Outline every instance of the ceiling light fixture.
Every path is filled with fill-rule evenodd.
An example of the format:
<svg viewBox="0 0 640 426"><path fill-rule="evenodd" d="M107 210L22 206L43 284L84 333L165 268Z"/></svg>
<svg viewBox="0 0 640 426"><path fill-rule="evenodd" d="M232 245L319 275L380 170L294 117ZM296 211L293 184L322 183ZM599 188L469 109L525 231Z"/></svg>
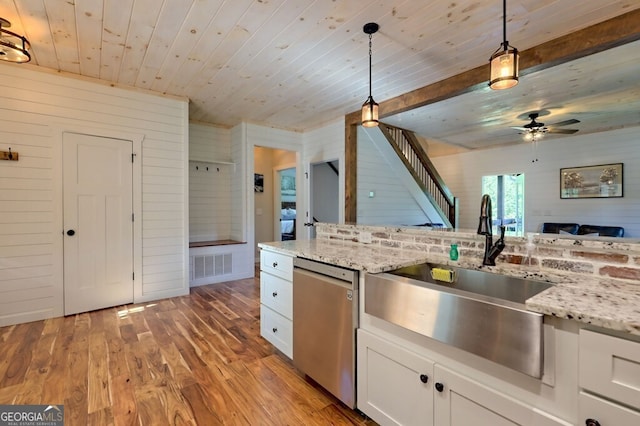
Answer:
<svg viewBox="0 0 640 426"><path fill-rule="evenodd" d="M378 117L378 105L374 100L372 96L372 35L378 31L379 25L375 23L366 23L363 28L364 33L369 34L369 96L362 107L362 125L365 127L374 127L379 125Z"/></svg>
<svg viewBox="0 0 640 426"><path fill-rule="evenodd" d="M523 133L523 139L528 142L534 142L538 141L543 138L546 132L547 132L546 128L542 128L540 129L531 129Z"/></svg>
<svg viewBox="0 0 640 426"><path fill-rule="evenodd" d="M491 73L489 85L492 89L499 90L510 88L518 84L518 67L519 57L518 50L508 44L506 33L506 0L503 0L503 41L499 48L493 53L490 59L490 67Z"/></svg>
<svg viewBox="0 0 640 426"><path fill-rule="evenodd" d="M28 50L31 47L29 42L25 37L5 29L11 26L10 22L4 18L0 18L0 60L19 63L25 63L30 61L31 57Z"/></svg>

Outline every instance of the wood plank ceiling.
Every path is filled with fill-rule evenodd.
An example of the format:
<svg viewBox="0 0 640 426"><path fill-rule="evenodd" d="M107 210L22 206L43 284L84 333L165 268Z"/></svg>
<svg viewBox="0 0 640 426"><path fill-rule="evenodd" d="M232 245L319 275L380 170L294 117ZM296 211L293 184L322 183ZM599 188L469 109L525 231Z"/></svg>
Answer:
<svg viewBox="0 0 640 426"><path fill-rule="evenodd" d="M366 22L377 22L382 29L373 38L373 95L378 102L435 82L486 63L502 39L502 3L498 0L450 0L446 1L384 0L0 0L0 16L12 22L12 30L26 36L32 44L33 62L26 67L36 66L105 81L115 85L139 88L190 99L190 120L228 126L246 121L295 130L311 129L358 109L368 94L368 39L361 29ZM572 0L510 0L507 5L509 43L523 50L640 7L639 0L605 0L576 2Z"/></svg>

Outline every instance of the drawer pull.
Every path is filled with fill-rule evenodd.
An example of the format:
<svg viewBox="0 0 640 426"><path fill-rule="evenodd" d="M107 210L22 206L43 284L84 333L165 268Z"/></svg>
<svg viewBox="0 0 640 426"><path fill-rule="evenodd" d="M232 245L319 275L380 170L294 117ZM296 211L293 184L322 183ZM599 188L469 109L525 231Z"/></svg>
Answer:
<svg viewBox="0 0 640 426"><path fill-rule="evenodd" d="M420 380L421 382L426 384L428 381L428 376L425 374L421 374L420 376Z"/></svg>
<svg viewBox="0 0 640 426"><path fill-rule="evenodd" d="M443 392L444 388L444 385L443 384L438 382L438 383L435 384L435 387L438 392Z"/></svg>
<svg viewBox="0 0 640 426"><path fill-rule="evenodd" d="M277 327L273 327L275 328L272 328L273 333L277 333L278 330Z"/></svg>
<svg viewBox="0 0 640 426"><path fill-rule="evenodd" d="M275 290L272 294L272 295L274 298L278 296L278 294Z"/></svg>
<svg viewBox="0 0 640 426"><path fill-rule="evenodd" d="M591 419L587 419L585 423L586 426L601 426L601 425L597 420Z"/></svg>
<svg viewBox="0 0 640 426"><path fill-rule="evenodd" d="M277 262L273 262L273 264L272 264L275 269L278 265L278 263Z"/></svg>

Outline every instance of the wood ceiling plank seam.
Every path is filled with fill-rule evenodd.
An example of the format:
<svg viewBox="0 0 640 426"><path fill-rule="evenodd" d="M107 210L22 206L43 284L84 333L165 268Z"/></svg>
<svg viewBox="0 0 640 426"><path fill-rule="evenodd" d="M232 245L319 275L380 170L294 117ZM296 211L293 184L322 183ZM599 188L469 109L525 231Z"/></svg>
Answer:
<svg viewBox="0 0 640 426"><path fill-rule="evenodd" d="M204 64L202 70L192 82L193 87L199 92L201 89L211 84L213 77L226 82L230 76L234 81L238 81L236 77L242 78L241 84L253 83L253 73L260 72L259 68L243 74L242 69L252 58L259 55L266 47L265 43L273 37L273 33L277 33L283 30L276 25L269 25L270 22L279 22L283 17L277 16L278 12L282 11L289 16L295 16L297 9L284 7L285 2L283 2L268 16L265 14L259 22L255 22L250 25L240 20L237 24L248 31L248 38L242 46L234 51L228 53L228 59L222 68L220 68L209 62ZM250 16L249 12L244 16Z"/></svg>
<svg viewBox="0 0 640 426"><path fill-rule="evenodd" d="M230 0L226 0L217 13L215 20L211 21L205 30L202 35L192 47L186 50L180 65L174 77L167 81L164 90L165 93L184 93L189 96L185 89L189 82L197 76L202 70L205 62L212 61L221 45L228 39L230 33L236 26L238 21L247 9L246 3L239 2ZM214 40L214 46L210 43Z"/></svg>
<svg viewBox="0 0 640 426"><path fill-rule="evenodd" d="M118 74L118 83L127 85L134 86L139 70L139 66L143 61L146 54L148 44L153 34L158 17L164 4L164 1L160 2L156 0L136 0L132 9L130 23L125 41L126 45L125 52L120 63L120 68Z"/></svg>
<svg viewBox="0 0 640 426"><path fill-rule="evenodd" d="M294 7L287 7L283 4L258 30L254 32L248 43L244 45L222 70L218 71L214 78L225 81L227 76L241 76L245 79L251 77L252 83L256 81L256 77L264 72L260 66L251 69L248 65L260 60L262 54L270 48L277 50L278 48L269 42L279 35L286 31L289 27L282 27L277 23L282 22L291 22L295 18L300 16L300 10L306 9L302 2L294 0ZM210 85L213 78L205 74L202 80L207 79L206 84L201 81L196 81L196 84L206 85ZM277 13L282 12L285 16ZM256 44L251 42L256 40Z"/></svg>
<svg viewBox="0 0 640 426"><path fill-rule="evenodd" d="M75 18L79 53L80 71L82 75L95 78L99 78L100 74L100 67L103 27L103 0L75 0Z"/></svg>
<svg viewBox="0 0 640 426"><path fill-rule="evenodd" d="M317 81L318 79L313 76L309 78L309 80L314 81L314 80ZM335 79L334 74L336 73L332 74L330 78L328 79ZM315 73L318 73L318 70L316 70ZM286 100L283 102L287 102ZM323 73L323 70L319 70L322 71ZM318 60L320 60L319 58ZM322 84L321 82L320 84ZM335 103L335 100L334 101Z"/></svg>
<svg viewBox="0 0 640 426"><path fill-rule="evenodd" d="M287 96L281 100L282 104L290 104L293 99L299 99L299 95L296 96L294 88L300 85L310 83L314 83L317 85L322 85L321 81L315 81L311 78L307 79L301 78L300 74L295 72L291 71L291 76L289 80L294 84L288 86L284 83L275 86L264 82L262 83L264 87L268 88L269 92L266 93L265 96L269 96L270 100L274 99L268 93L271 92L275 92L276 96L280 93L287 93ZM242 96L242 93L233 95L239 102L242 100L247 98L249 96ZM330 82L332 76L335 78L336 73L332 72L325 76ZM343 68L353 69L352 63L345 63ZM355 52L361 50L357 46L353 46L352 50ZM253 95L254 90L246 90L247 95ZM313 72L313 63L304 68L310 68ZM362 62L368 60L368 56L362 59ZM219 98L224 102L224 96ZM316 68L314 75L319 71ZM272 110L277 109L272 106ZM335 97L335 93L331 95Z"/></svg>
<svg viewBox="0 0 640 426"><path fill-rule="evenodd" d="M261 30L271 27L276 27L275 25L265 26L265 23L275 21L274 17L286 0L278 0L277 2L273 1L269 3L269 7L274 7L265 13L255 14L250 13L252 8L262 8L266 5L259 3L254 3L243 15L238 21L236 26L229 35L232 35L240 29L241 37L236 41L234 36L230 38L237 43L226 48L222 45L217 49L218 53L215 58L210 56L203 62L203 66L201 70L191 81L192 86L196 88L203 87L210 84L211 79L221 73L233 73L241 78L244 83L251 76L240 76L234 68L234 62L242 63L247 60L249 54L247 50L251 51L253 48L251 41L255 41L257 33ZM262 42L262 33L258 37L259 41ZM264 39L268 39L267 34ZM222 68L218 65L222 63Z"/></svg>
<svg viewBox="0 0 640 426"><path fill-rule="evenodd" d="M62 0L51 0L44 2L47 17L50 27L60 70L70 72L76 74L80 74L80 66L79 62L77 38L74 6L66 1Z"/></svg>
<svg viewBox="0 0 640 426"><path fill-rule="evenodd" d="M174 41L179 35L189 11L192 8L194 0L182 0L174 1L164 3L159 15L150 41L147 47L146 53L142 62L136 79L135 86L140 88L151 89L153 83L158 76L162 65L166 63L170 48Z"/></svg>
<svg viewBox="0 0 640 426"><path fill-rule="evenodd" d="M49 27L46 23L47 19L46 11L43 2L32 2L25 4L8 0L3 0L0 6L3 12L5 18L12 22L12 30L20 34L24 34L31 44L31 50L32 62L42 66L54 69L59 69L58 61L55 52L55 48L51 32Z"/></svg>
<svg viewBox="0 0 640 426"><path fill-rule="evenodd" d="M459 70L455 70L458 71L459 73ZM414 87L416 87L415 85Z"/></svg>
<svg viewBox="0 0 640 426"><path fill-rule="evenodd" d="M165 60L158 75L160 79L153 82L151 89L160 92L165 92L173 79L178 74L178 70L187 58L189 49L204 37L207 33L207 29L211 28L223 5L223 2L218 2L206 1L208 2L196 1L192 6L183 23L183 27L169 49ZM218 36L218 44L222 39ZM215 43L210 46L215 49Z"/></svg>
<svg viewBox="0 0 640 426"><path fill-rule="evenodd" d="M126 47L126 38L130 24L131 10L132 12L134 0L104 0L103 21L103 32L101 49L100 70L100 79L115 82L119 81L119 74ZM117 7L113 7L114 3Z"/></svg>
<svg viewBox="0 0 640 426"><path fill-rule="evenodd" d="M321 78L323 73L325 78L330 81L335 81L335 73L341 73L338 71L329 75L324 70L318 69L314 69L314 75L309 76L308 79L309 81L313 81L320 85L325 85ZM382 62L386 64L391 64L390 67L395 68L404 68L397 66L397 61L395 58L391 60L387 60L383 59ZM400 52L402 53L395 55L401 58L406 57L406 52ZM390 49L391 52L396 52L400 49L396 49L394 45L394 48ZM318 57L317 61L322 61L322 59ZM288 102L286 99L284 103ZM268 87L274 87L272 86L267 86Z"/></svg>
<svg viewBox="0 0 640 426"><path fill-rule="evenodd" d="M335 36L336 32L332 32L331 36L322 38L321 35L324 34L324 29L316 25L314 31L306 33L305 37L312 40L321 40L311 45L306 45L302 42L298 42L298 46L304 45L304 49L305 54L309 54L309 52L314 52L309 55L316 61L322 61L318 57L317 52L324 52L325 57L326 56L330 55L329 49L320 48L321 43L328 43L328 46L332 49L339 48L340 43L326 40L330 38L336 38ZM291 74L295 81L295 72L291 72L285 67L280 66L278 72L282 72ZM313 68L313 64L307 61L304 66L308 68ZM305 18L305 23L314 21L313 19ZM318 16L325 16L324 15L316 11L313 12ZM241 95L236 94L234 98L241 98ZM286 52L291 52L294 50L290 47ZM337 39L341 41L344 40L344 37ZM267 84L266 84L266 87L273 87ZM279 60L277 64L281 64ZM249 91L253 91L253 89L249 89ZM224 101L224 97L220 97ZM288 56L291 53L287 53Z"/></svg>

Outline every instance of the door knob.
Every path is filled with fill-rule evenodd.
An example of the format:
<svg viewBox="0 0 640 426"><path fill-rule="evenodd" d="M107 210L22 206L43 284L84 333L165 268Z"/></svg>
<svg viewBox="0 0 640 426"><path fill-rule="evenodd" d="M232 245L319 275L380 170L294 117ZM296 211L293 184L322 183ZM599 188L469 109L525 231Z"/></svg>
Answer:
<svg viewBox="0 0 640 426"><path fill-rule="evenodd" d="M67 235L70 236L71 236L75 235L75 231L72 229L71 229L67 231Z"/></svg>

